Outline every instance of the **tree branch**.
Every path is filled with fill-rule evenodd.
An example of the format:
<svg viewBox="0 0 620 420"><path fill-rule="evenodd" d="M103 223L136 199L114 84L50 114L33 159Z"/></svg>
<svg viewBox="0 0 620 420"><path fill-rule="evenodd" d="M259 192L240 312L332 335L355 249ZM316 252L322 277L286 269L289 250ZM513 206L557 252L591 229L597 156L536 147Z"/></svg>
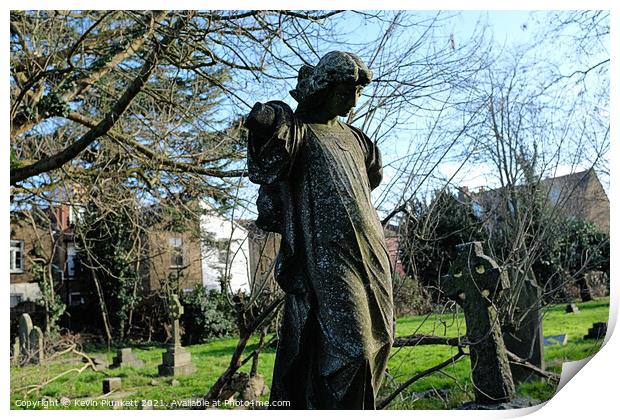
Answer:
<svg viewBox="0 0 620 420"><path fill-rule="evenodd" d="M193 12L188 12L187 15L178 19L171 34L166 36L160 43L155 40L155 46L147 58L138 75L131 83L125 92L99 124L90 130L74 143L56 154L40 160L33 164L21 168L11 169L10 181L11 185L31 177L60 167L74 158L84 150L95 140L108 132L127 108L131 102L140 91L156 67L159 59L165 52L181 30L193 15Z"/></svg>

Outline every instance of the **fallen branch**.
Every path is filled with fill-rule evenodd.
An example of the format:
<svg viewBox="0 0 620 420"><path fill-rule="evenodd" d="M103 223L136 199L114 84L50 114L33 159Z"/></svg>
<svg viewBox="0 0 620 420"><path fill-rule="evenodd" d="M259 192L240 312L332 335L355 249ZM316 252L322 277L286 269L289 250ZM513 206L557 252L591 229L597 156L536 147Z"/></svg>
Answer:
<svg viewBox="0 0 620 420"><path fill-rule="evenodd" d="M548 379L555 381L559 381L560 377L559 375L546 371L542 369L537 366L530 363L526 360L517 356L513 353L507 350L507 355L509 359L510 364L522 366L532 371L542 377Z"/></svg>
<svg viewBox="0 0 620 420"><path fill-rule="evenodd" d="M399 386L393 393L383 400L377 405L377 409L383 409L397 397L398 395L415 382L440 370L446 367L455 363L462 358L465 354L465 353L460 346L457 353L449 359L431 368L417 374Z"/></svg>
<svg viewBox="0 0 620 420"><path fill-rule="evenodd" d="M446 345L458 347L465 346L467 345L466 336L456 337L447 337L417 334L407 336L397 337L394 342L393 347L407 347L421 345Z"/></svg>
<svg viewBox="0 0 620 420"><path fill-rule="evenodd" d="M53 356L57 356L60 354L68 353L69 351L77 355L81 356L87 360L86 364L80 368L74 368L63 372L40 384L33 385L29 385L15 389L15 393L22 390L27 390L25 396L31 393L39 390L60 378L61 378L70 373L77 372L78 375L90 367L93 371L101 373L96 367L96 366L92 359L87 355L77 350L72 346L66 351L60 352Z"/></svg>

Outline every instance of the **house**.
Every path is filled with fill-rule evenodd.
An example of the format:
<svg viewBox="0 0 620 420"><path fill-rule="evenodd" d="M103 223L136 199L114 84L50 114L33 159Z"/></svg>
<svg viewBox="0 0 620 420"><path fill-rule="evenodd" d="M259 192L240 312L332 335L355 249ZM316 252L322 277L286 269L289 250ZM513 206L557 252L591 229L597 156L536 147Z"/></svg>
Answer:
<svg viewBox="0 0 620 420"><path fill-rule="evenodd" d="M595 171L592 169L559 177L545 179L541 183L548 197L551 204L557 208L565 216L589 221L593 223L600 231L609 235L610 231L610 204L609 199Z"/></svg>
<svg viewBox="0 0 620 420"><path fill-rule="evenodd" d="M385 239L393 275L398 276L402 278L406 276L406 273L400 255L401 237L398 226L394 225L387 225L384 230Z"/></svg>
<svg viewBox="0 0 620 420"><path fill-rule="evenodd" d="M53 241L48 232L36 225L33 226L30 220L24 217L23 213L11 214L10 233L10 308L14 308L23 303L29 302L33 306L36 301L41 297L41 290L36 278L32 269L33 257L42 250L48 250L48 258L53 257L49 252L53 247Z"/></svg>
<svg viewBox="0 0 620 420"><path fill-rule="evenodd" d="M537 190L542 192L555 212L560 216L585 220L592 222L601 232L609 234L609 225L610 209L609 200L601 183L594 170L588 170L562 176L544 179L537 186ZM459 188L458 201L470 205L477 218L485 218L485 222L489 228L495 223L500 223L503 210L499 203L507 203L509 211L514 211L513 204L506 196L512 192L508 189L502 188L487 190L481 187L478 192L472 192L464 186ZM527 190L524 185L511 190L519 194L526 194Z"/></svg>
<svg viewBox="0 0 620 420"><path fill-rule="evenodd" d="M201 257L203 284L207 289L215 289L220 290L224 287L228 287L230 292L250 292L251 285L248 231L244 226L236 221L228 219L215 211L204 201L201 205L204 211L200 218L200 230L202 239L201 250Z"/></svg>

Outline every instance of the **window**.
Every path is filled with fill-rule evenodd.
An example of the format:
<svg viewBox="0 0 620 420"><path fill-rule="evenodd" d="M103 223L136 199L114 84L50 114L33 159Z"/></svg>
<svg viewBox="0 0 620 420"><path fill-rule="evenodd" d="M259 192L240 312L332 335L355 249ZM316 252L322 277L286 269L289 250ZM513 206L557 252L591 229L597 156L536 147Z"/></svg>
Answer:
<svg viewBox="0 0 620 420"><path fill-rule="evenodd" d="M82 206L72 204L70 205L69 206L69 221L70 225L74 225L78 222L82 222L84 218L84 214L86 209Z"/></svg>
<svg viewBox="0 0 620 420"><path fill-rule="evenodd" d="M475 217L480 218L483 216L483 209L480 203L474 201L472 205L473 212L475 216Z"/></svg>
<svg viewBox="0 0 620 420"><path fill-rule="evenodd" d="M24 243L23 241L10 241L10 273L24 273L24 259L23 255Z"/></svg>
<svg viewBox="0 0 620 420"><path fill-rule="evenodd" d="M549 199L552 204L552 205L556 205L559 202L560 198L560 188L557 186L553 186L549 194Z"/></svg>
<svg viewBox="0 0 620 420"><path fill-rule="evenodd" d="M10 307L12 308L16 306L22 302L23 300L23 294L19 293L11 293L10 296Z"/></svg>
<svg viewBox="0 0 620 420"><path fill-rule="evenodd" d="M177 268L185 266L184 257L184 251L183 242L181 238L170 238L169 241L171 258L170 263L170 268Z"/></svg>
<svg viewBox="0 0 620 420"><path fill-rule="evenodd" d="M73 292L69 294L69 306L77 306L82 305L86 302L83 296L80 292Z"/></svg>
<svg viewBox="0 0 620 420"><path fill-rule="evenodd" d="M232 255L232 250L228 248L230 247L228 245L228 241L220 241L217 243L218 257L218 262L225 265L229 263L231 259Z"/></svg>
<svg viewBox="0 0 620 420"><path fill-rule="evenodd" d="M75 244L69 243L67 246L67 257L66 266L67 278L70 280L74 280L76 275L77 254L78 252Z"/></svg>

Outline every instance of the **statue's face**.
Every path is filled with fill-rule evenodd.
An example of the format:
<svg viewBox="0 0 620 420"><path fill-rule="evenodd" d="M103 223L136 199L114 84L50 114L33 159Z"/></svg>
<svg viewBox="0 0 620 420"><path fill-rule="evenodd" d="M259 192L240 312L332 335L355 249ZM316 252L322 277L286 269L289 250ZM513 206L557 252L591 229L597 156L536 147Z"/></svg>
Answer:
<svg viewBox="0 0 620 420"><path fill-rule="evenodd" d="M341 83L334 86L329 95L325 103L326 111L333 116L347 116L350 110L355 107L360 96L363 88L361 85L356 85L352 83Z"/></svg>

